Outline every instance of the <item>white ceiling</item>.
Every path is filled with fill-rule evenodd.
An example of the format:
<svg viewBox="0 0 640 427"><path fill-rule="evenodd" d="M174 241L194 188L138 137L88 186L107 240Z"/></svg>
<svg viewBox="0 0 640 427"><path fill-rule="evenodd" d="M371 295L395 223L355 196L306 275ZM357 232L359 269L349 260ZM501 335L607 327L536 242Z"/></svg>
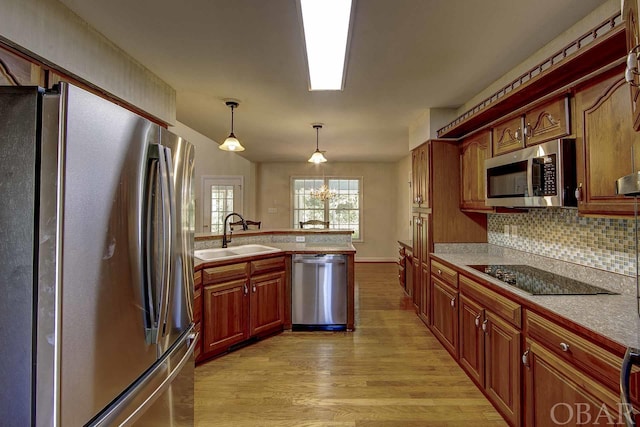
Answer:
<svg viewBox="0 0 640 427"><path fill-rule="evenodd" d="M235 133L246 149L241 155L252 161L305 161L315 149L316 135L311 123L325 123L318 140L329 161L396 161L408 153L408 125L428 108L460 106L598 6L602 0L357 0L344 90L340 92L309 92L302 33L294 0L61 0L65 5L174 88L177 94L177 120L218 142L222 142L230 130L230 111L222 99L234 98L241 101L235 115Z"/></svg>

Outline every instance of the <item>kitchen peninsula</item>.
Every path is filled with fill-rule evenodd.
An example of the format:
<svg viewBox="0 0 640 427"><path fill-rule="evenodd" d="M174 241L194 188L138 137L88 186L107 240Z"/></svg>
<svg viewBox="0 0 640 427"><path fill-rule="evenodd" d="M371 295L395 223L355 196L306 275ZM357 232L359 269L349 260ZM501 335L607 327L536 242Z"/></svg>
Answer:
<svg viewBox="0 0 640 427"><path fill-rule="evenodd" d="M278 229L233 232L227 249L262 245L274 249L268 252L226 257L207 261L194 257L194 320L201 339L196 348L196 361L201 362L254 341L292 328L292 257L301 254L332 254L345 256L346 265L346 331L353 331L355 327L354 302L354 260L356 251L351 241L352 230L320 230ZM195 251L222 247L222 235L207 234L195 234Z"/></svg>

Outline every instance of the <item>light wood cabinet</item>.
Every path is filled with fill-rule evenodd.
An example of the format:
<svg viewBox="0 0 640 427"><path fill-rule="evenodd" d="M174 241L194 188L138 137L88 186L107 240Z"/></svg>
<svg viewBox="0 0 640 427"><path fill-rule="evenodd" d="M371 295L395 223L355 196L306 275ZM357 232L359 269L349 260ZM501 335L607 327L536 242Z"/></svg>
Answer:
<svg viewBox="0 0 640 427"><path fill-rule="evenodd" d="M559 358L545 347L534 340L527 338L525 344L526 351L523 356L525 389L525 425L533 427L563 425L573 426L582 425L588 426L599 425L624 425L618 413L619 396L615 393L590 378L581 371Z"/></svg>
<svg viewBox="0 0 640 427"><path fill-rule="evenodd" d="M0 48L0 85L7 86L44 86L44 73L41 67L33 62L7 50Z"/></svg>
<svg viewBox="0 0 640 427"><path fill-rule="evenodd" d="M484 130L477 134L463 140L461 147L460 161L461 181L461 198L460 209L472 211L493 211L493 208L485 205L485 170L484 161L491 156L491 134L489 130Z"/></svg>
<svg viewBox="0 0 640 427"><path fill-rule="evenodd" d="M247 279L240 279L204 287L204 321L203 330L204 334L203 347L203 356L208 357L225 351L230 347L249 338L248 329L248 312L249 304Z"/></svg>
<svg viewBox="0 0 640 427"><path fill-rule="evenodd" d="M203 316L201 328L203 336L202 360L224 352L233 346L256 336L264 335L284 329L285 320L286 261L284 255L256 260L202 269L203 284Z"/></svg>
<svg viewBox="0 0 640 427"><path fill-rule="evenodd" d="M483 329L485 333L486 365L485 389L490 399L511 425L520 425L521 415L521 377L520 366L521 346L521 332L487 309L483 323Z"/></svg>
<svg viewBox="0 0 640 427"><path fill-rule="evenodd" d="M431 329L434 334L440 341L445 348L456 358L458 357L458 291L432 275L431 279L432 305L433 303Z"/></svg>
<svg viewBox="0 0 640 427"><path fill-rule="evenodd" d="M521 333L519 327L521 310L520 306L467 277L460 274L459 279L460 304L459 321L460 336L459 347L459 363L468 374L485 392L487 396L511 425L520 425L522 404L521 399L521 375L520 371Z"/></svg>
<svg viewBox="0 0 640 427"><path fill-rule="evenodd" d="M623 18L625 22L626 32L626 46L628 53L640 45L640 22L638 19L638 0L623 0L622 10ZM636 131L640 130L640 76L636 73L633 78L633 84L629 85L630 89L631 107L631 119L633 127ZM634 65L640 68L640 64L637 60Z"/></svg>
<svg viewBox="0 0 640 427"><path fill-rule="evenodd" d="M430 163L429 160L429 147L427 142L412 151L412 206L415 208L428 208L430 203L429 184Z"/></svg>
<svg viewBox="0 0 640 427"><path fill-rule="evenodd" d="M461 295L459 309L459 327L460 331L459 348L459 363L467 373L480 387L484 388L485 384L485 345L484 332L481 327L484 320L484 309L478 304L464 295Z"/></svg>
<svg viewBox="0 0 640 427"><path fill-rule="evenodd" d="M543 103L526 112L524 117L525 125L524 129L525 145L530 146L536 145L548 141L564 137L571 134L569 102L568 96L564 96Z"/></svg>
<svg viewBox="0 0 640 427"><path fill-rule="evenodd" d="M275 329L282 328L284 321L284 299L285 273L283 271L259 275L250 279L250 336L258 335Z"/></svg>
<svg viewBox="0 0 640 427"><path fill-rule="evenodd" d="M578 209L581 214L594 215L632 216L634 212L634 199L618 195L615 191L615 182L619 177L632 173L640 167L640 134L634 131L633 126L627 85L624 80L622 65L602 75L577 89L575 96L576 112L576 139L577 179L579 190Z"/></svg>
<svg viewBox="0 0 640 427"><path fill-rule="evenodd" d="M516 117L507 119L504 121L495 125L492 129L493 152L493 156L496 156L514 151L519 149L524 148L524 139L523 124L524 120L523 116L518 116Z"/></svg>

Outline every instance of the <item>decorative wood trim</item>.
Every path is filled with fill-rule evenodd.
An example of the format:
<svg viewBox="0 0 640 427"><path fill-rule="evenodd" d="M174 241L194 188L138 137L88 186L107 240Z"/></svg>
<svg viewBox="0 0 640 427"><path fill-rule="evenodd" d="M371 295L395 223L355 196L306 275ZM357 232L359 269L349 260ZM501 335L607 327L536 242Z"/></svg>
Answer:
<svg viewBox="0 0 640 427"><path fill-rule="evenodd" d="M438 138L459 138L476 129L525 105L527 100L539 98L543 94L556 90L626 55L626 41L625 30L621 15L618 13L572 42L511 82L442 128L438 130Z"/></svg>

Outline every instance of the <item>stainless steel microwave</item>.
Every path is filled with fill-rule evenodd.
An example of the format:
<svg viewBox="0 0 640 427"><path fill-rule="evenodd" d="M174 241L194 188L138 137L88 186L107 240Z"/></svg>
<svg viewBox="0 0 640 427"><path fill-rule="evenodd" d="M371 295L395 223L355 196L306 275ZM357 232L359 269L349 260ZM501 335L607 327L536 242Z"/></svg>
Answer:
<svg viewBox="0 0 640 427"><path fill-rule="evenodd" d="M571 139L559 139L491 158L485 160L485 179L486 205L498 207L577 207L577 200L575 196L576 182L576 172L575 141Z"/></svg>

